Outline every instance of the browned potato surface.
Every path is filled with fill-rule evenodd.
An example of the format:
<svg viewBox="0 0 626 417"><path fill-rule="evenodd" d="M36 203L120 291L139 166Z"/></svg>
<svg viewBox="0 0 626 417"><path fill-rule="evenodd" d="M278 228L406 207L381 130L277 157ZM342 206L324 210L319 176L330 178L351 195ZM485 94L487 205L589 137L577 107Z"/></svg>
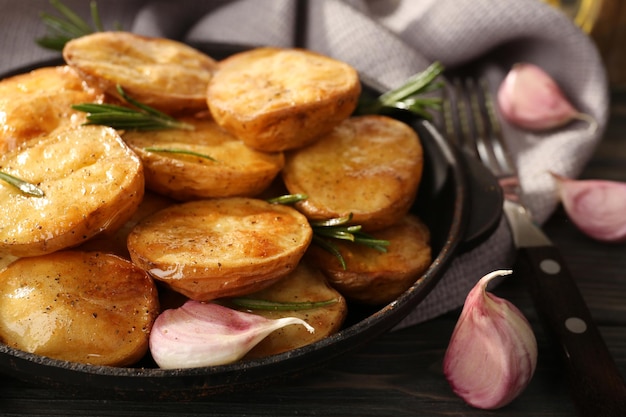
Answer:
<svg viewBox="0 0 626 417"><path fill-rule="evenodd" d="M312 334L302 326L287 326L273 332L251 350L246 357L251 358L265 357L301 347L325 338L337 332L343 323L347 315L347 305L344 297L329 285L321 271L305 262L301 262L291 274L269 287L245 297L251 299L282 303L298 303L305 302L318 303L335 300L333 303L308 309L274 310L252 309L252 313L271 319L276 319L284 317L296 317L305 321L316 330Z"/></svg>
<svg viewBox="0 0 626 417"><path fill-rule="evenodd" d="M74 68L90 85L96 86L113 96L117 96L116 85L121 85L128 94L136 100L165 112L177 113L203 110L207 108L206 99L206 88L216 66L215 61L204 53L182 43L167 39L146 37L126 32L99 32L75 39L67 43L63 51L63 56L67 64Z"/></svg>
<svg viewBox="0 0 626 417"><path fill-rule="evenodd" d="M348 299L371 305L383 304L393 301L412 285L431 264L430 232L425 224L414 215L407 215L399 223L376 233L375 238L388 240L390 244L386 253L361 245L337 241L336 243L347 265L347 269L343 269L337 258L332 254L312 244L306 256L322 269L333 286Z"/></svg>
<svg viewBox="0 0 626 417"><path fill-rule="evenodd" d="M216 124L212 119L190 118L179 119L194 126L195 130L128 131L122 135L127 144L138 154L144 165L147 187L155 191L180 200L240 196L256 196L266 188L278 174L284 165L284 155L280 153L267 153L254 150ZM156 148L162 150L193 152L206 157L177 153L149 151Z"/></svg>
<svg viewBox="0 0 626 417"><path fill-rule="evenodd" d="M293 208L256 199L234 197L230 198L194 201L171 206L160 211L140 222L131 232L128 239L128 247L132 261L173 289L195 300L204 301L216 298L242 295L262 289L288 274L295 268L312 239L312 231L306 218Z"/></svg>
<svg viewBox="0 0 626 417"><path fill-rule="evenodd" d="M144 193L144 176L140 160L126 145L114 129L98 126L80 126L58 131L30 142L25 147L0 155L0 170L38 186L46 193L42 198L25 195L7 183L0 181L0 252L18 256L34 256L52 252L77 245L104 231L117 229L130 218L137 208Z"/></svg>
<svg viewBox="0 0 626 417"><path fill-rule="evenodd" d="M40 355L69 361L99 365L122 366L133 364L147 352L150 329L159 311L158 299L154 283L147 273L129 262L113 255L94 252L61 251L56 253L37 257L19 259L0 272L0 341L15 348Z"/></svg>
<svg viewBox="0 0 626 417"><path fill-rule="evenodd" d="M26 73L3 79L0 84L0 154L14 149L27 141L48 133L64 125L77 125L85 121L84 114L72 109L71 105L86 102L100 102L104 96L96 90L88 88L74 70L66 66L57 67L45 67Z"/></svg>
<svg viewBox="0 0 626 417"><path fill-rule="evenodd" d="M209 84L207 98L209 109L217 122L255 149L272 152L301 147L312 142L321 135L329 131L337 124L352 113L356 106L361 89L357 71L347 64L306 50L271 48L254 49L234 55L220 62L219 69Z"/></svg>
<svg viewBox="0 0 626 417"><path fill-rule="evenodd" d="M307 199L298 204L298 208L309 218L319 220L345 216L352 212L354 224L361 224L365 230L373 231L387 227L401 219L409 210L415 198L423 170L423 150L416 132L406 124L385 116L361 116L347 119L329 133L310 146L286 153L286 163L282 173L285 184L290 193L302 193L308 195Z"/></svg>

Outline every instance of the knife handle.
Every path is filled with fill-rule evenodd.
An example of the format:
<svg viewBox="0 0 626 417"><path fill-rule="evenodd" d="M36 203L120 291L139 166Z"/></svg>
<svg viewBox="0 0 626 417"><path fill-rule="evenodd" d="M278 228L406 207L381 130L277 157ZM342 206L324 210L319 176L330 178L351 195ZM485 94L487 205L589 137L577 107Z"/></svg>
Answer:
<svg viewBox="0 0 626 417"><path fill-rule="evenodd" d="M547 332L558 344L568 372L570 386L574 400L581 416L606 417L626 417L626 386L623 378L612 357L570 272L557 248L553 246L519 248L519 270L526 281L539 315L542 319Z"/></svg>

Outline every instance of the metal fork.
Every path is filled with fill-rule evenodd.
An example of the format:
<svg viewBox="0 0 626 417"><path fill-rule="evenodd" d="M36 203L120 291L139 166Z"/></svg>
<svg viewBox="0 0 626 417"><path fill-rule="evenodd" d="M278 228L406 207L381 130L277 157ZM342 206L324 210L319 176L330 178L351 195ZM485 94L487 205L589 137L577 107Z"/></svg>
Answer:
<svg viewBox="0 0 626 417"><path fill-rule="evenodd" d="M444 128L450 140L471 157L476 157L493 173L502 187L505 200L503 210L509 224L517 251L516 274L524 277L533 299L537 311L542 320L546 331L558 345L559 351L564 361L574 402L581 416L626 416L626 385L602 337L580 292L559 251L533 220L523 201L524 195L519 181L515 164L508 151L492 95L485 79L472 77L453 77L449 86L443 108Z"/></svg>

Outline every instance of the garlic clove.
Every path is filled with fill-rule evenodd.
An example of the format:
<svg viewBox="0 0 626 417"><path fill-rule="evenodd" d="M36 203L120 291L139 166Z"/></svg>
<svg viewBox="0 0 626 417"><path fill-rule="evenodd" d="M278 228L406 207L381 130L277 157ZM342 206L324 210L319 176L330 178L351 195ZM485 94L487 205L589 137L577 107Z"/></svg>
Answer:
<svg viewBox="0 0 626 417"><path fill-rule="evenodd" d="M150 336L150 350L153 358L160 368L168 369L201 367L227 364L239 360L252 348L273 331L291 324L297 324L305 326L309 332L313 332L314 328L300 318L289 317L273 320L252 314L238 311L213 303L206 303L190 300L178 308L166 310L155 321Z"/></svg>
<svg viewBox="0 0 626 417"><path fill-rule="evenodd" d="M588 236L599 241L610 242L621 242L626 241L626 183L606 180L576 180L552 173L557 183L557 188L563 207L569 218L576 226L580 230Z"/></svg>
<svg viewBox="0 0 626 417"><path fill-rule="evenodd" d="M512 124L521 128L534 131L548 130L561 127L576 119L583 120L589 123L590 130L595 131L598 124L592 116L578 111L568 100L560 88L551 76L538 66L528 63L519 63L514 65L508 73L498 89L497 98L499 109L503 117Z"/></svg>
<svg viewBox="0 0 626 417"><path fill-rule="evenodd" d="M524 316L513 304L486 291L487 284L494 278L512 273L512 271L499 270L482 277L467 296L463 309L454 330L444 358L444 374L454 392L470 405L483 409L493 409L502 407L517 397L525 388L533 376L537 361L537 342L530 325Z"/></svg>

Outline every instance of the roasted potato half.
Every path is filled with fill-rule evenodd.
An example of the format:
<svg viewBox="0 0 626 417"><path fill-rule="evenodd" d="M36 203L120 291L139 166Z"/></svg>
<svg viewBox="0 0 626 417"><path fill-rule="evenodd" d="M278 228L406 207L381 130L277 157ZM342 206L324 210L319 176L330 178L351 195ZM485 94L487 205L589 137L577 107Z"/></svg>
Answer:
<svg viewBox="0 0 626 417"><path fill-rule="evenodd" d="M343 269L336 256L315 245L310 246L306 257L324 272L332 286L350 300L370 305L384 304L393 301L412 285L430 265L432 260L429 229L420 219L413 215L409 214L396 224L376 233L376 238L390 241L387 252L381 252L366 246L339 241L335 242L347 265L347 269Z"/></svg>
<svg viewBox="0 0 626 417"><path fill-rule="evenodd" d="M212 119L188 117L180 120L194 126L194 130L129 131L122 134L123 139L140 157L144 165L146 180L146 186L152 190L179 200L241 196L251 197L259 194L268 187L284 165L284 156L281 152L267 153L254 150L216 124Z"/></svg>
<svg viewBox="0 0 626 417"><path fill-rule="evenodd" d="M209 84L207 102L212 115L218 123L255 149L271 152L301 147L312 142L351 114L356 107L361 89L357 71L347 64L307 50L264 47L239 53L220 61L218 70Z"/></svg>
<svg viewBox="0 0 626 417"><path fill-rule="evenodd" d="M133 98L145 104L165 112L174 113L192 112L206 110L206 89L217 63L209 56L191 47L179 42L167 39L146 37L126 32L98 32L69 41L64 48L63 56L67 64L74 68L77 72L88 84L99 88L114 96L118 96L116 86L120 85Z"/></svg>
<svg viewBox="0 0 626 417"><path fill-rule="evenodd" d="M0 170L37 186L45 193L42 197L26 195L8 183L0 181L0 252L20 257L40 255L75 246L104 231L117 229L133 215L141 201L144 193L144 177L141 162L113 129L100 126L80 126L56 131L35 141L31 141L23 147L0 156Z"/></svg>
<svg viewBox="0 0 626 417"><path fill-rule="evenodd" d="M170 206L141 221L131 232L128 239L128 247L132 261L171 288L195 300L204 301L223 297L244 295L266 287L288 274L295 268L312 240L312 230L306 218L293 208L278 204L271 204L260 199L233 197L229 198L193 201Z"/></svg>
<svg viewBox="0 0 626 417"><path fill-rule="evenodd" d="M310 303L314 305L310 308L278 309L274 310L249 308L244 310L271 319L276 319L284 317L296 317L305 321L316 330L312 333L302 326L287 326L273 332L260 342L245 357L249 359L268 356L292 350L315 342L336 333L341 327L347 315L347 304L345 298L330 285L320 270L305 262L300 262L297 268L290 274L269 287L245 297L250 300L260 300L287 304Z"/></svg>
<svg viewBox="0 0 626 417"><path fill-rule="evenodd" d="M113 255L95 252L61 251L43 256L19 259L0 272L0 340L9 346L39 355L63 360L97 365L122 366L133 364L146 354L151 327L159 312L158 298L154 283L147 273L126 260Z"/></svg>
<svg viewBox="0 0 626 417"><path fill-rule="evenodd" d="M387 227L400 220L409 210L416 196L423 169L423 151L421 143L415 131L404 123L386 116L370 115L349 118L312 145L286 153L286 163L281 175L289 192L306 194L308 198L297 205L309 219L320 220L353 214L353 223L362 225L365 230L372 231Z"/></svg>
<svg viewBox="0 0 626 417"><path fill-rule="evenodd" d="M101 102L105 95L97 90L88 87L72 68L65 66L56 66L37 69L30 72L3 79L0 83L0 137L0 154L15 149L30 140L49 133L58 128L68 125L79 125L85 121L84 114L72 109L71 105L86 102Z"/></svg>

